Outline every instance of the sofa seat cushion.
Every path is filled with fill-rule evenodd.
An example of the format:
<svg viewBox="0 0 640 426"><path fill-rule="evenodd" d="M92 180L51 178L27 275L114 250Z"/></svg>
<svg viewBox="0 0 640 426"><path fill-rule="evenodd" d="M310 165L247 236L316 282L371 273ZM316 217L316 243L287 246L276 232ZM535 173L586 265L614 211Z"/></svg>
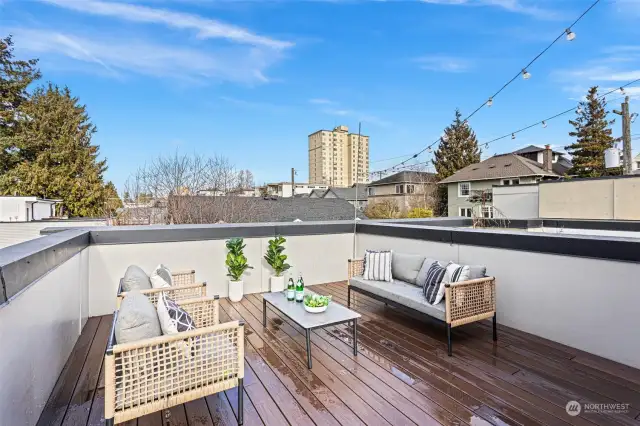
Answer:
<svg viewBox="0 0 640 426"><path fill-rule="evenodd" d="M416 280L419 272L424 262L425 258L424 256L420 255L397 253L394 252L392 258L392 265L391 269L393 278L399 280L412 284L417 284Z"/></svg>
<svg viewBox="0 0 640 426"><path fill-rule="evenodd" d="M445 321L445 302L443 301L436 305L432 305L424 298L422 288L416 286L399 280L394 280L391 282L365 280L361 277L352 277L350 280L350 285L382 297L423 313L435 318Z"/></svg>

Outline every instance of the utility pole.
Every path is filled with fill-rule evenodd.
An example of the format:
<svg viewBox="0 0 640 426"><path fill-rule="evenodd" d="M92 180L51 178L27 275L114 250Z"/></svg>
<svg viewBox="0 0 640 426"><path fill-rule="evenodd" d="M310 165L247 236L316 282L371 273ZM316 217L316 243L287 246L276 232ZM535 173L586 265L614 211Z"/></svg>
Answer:
<svg viewBox="0 0 640 426"><path fill-rule="evenodd" d="M292 197L296 196L295 195L295 176L296 172L294 168L291 168L291 179L292 193Z"/></svg>
<svg viewBox="0 0 640 426"><path fill-rule="evenodd" d="M622 128L623 150L623 174L628 175L632 174L632 160L631 137L631 119L629 109L629 96L626 96L624 102L621 106L621 111L613 110L614 113L622 116Z"/></svg>

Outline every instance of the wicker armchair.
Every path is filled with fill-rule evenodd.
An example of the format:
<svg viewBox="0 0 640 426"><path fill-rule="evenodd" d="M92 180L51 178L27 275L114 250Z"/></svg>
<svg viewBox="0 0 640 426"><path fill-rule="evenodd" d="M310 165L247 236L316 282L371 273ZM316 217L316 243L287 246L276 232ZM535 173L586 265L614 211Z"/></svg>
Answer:
<svg viewBox="0 0 640 426"><path fill-rule="evenodd" d="M485 277L481 278L448 284L445 285L445 321L447 326L448 356L452 356L451 328L474 322L492 318L493 322L493 341L497 340L495 277ZM351 260L351 258L348 262L348 274L349 280L354 277L363 275L364 259ZM351 301L350 295L352 288L349 284L348 289L348 305ZM398 304L389 300L384 301L389 304L396 305ZM352 287L354 291L365 292L362 290ZM380 296L366 294L375 298ZM411 309L403 306L402 308Z"/></svg>
<svg viewBox="0 0 640 426"><path fill-rule="evenodd" d="M115 325L119 311L115 312L105 358L105 417L107 426L116 424L229 389L238 387L238 424L243 424L244 331L244 321L235 321L219 324L219 302L217 297L183 300L178 302L192 317L198 328L191 331L157 337L119 345L115 340Z"/></svg>

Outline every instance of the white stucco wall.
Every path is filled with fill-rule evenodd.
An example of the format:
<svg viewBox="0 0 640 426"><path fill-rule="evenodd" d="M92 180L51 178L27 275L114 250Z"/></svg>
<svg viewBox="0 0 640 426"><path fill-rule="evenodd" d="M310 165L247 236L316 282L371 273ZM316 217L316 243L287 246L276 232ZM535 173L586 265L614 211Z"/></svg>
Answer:
<svg viewBox="0 0 640 426"><path fill-rule="evenodd" d="M625 364L640 368L640 340L637 336L640 329L640 316L638 312L640 264L636 263L472 246L467 246L364 234L357 234L358 257L362 257L365 249L391 249L398 252L428 255L442 261L452 261L464 264L483 264L487 266L487 273L496 277L497 297L497 317L499 323Z"/></svg>
<svg viewBox="0 0 640 426"><path fill-rule="evenodd" d="M226 253L225 240L201 241L90 246L90 278L89 282L90 300L90 316L102 315L112 313L115 308L115 297L119 280L129 265L136 264L149 273L160 263L163 263L173 270L195 269L197 282L207 281L207 294L224 297L228 296L228 279L225 264ZM289 256L287 262L293 266L289 273L302 273L306 285L310 285L343 280L347 279L347 260L351 257L353 244L353 234L333 234L327 235L293 236L287 237L285 253ZM245 255L253 269L247 271L244 276L244 293L255 293L269 290L269 278L272 272L269 266L263 258L270 238L245 238Z"/></svg>
<svg viewBox="0 0 640 426"><path fill-rule="evenodd" d="M32 284L0 308L0 426L32 426L36 424L63 367L87 319L88 307L89 251L85 249Z"/></svg>

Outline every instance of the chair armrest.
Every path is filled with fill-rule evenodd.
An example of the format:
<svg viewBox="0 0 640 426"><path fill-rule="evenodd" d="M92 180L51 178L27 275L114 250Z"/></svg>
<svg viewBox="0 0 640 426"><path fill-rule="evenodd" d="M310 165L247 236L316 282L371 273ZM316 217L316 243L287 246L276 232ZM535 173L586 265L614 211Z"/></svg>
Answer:
<svg viewBox="0 0 640 426"><path fill-rule="evenodd" d="M206 296L206 283L200 283L174 287L170 287L154 289L140 290L140 293L146 295L151 301L155 305L161 293L165 293L168 297L177 302L178 301L186 299L192 299ZM123 299L129 292L122 292L117 295L117 304L116 308L118 310Z"/></svg>
<svg viewBox="0 0 640 426"><path fill-rule="evenodd" d="M355 276L359 276L363 275L364 269L364 259L349 259L348 262L348 277L349 279Z"/></svg>
<svg viewBox="0 0 640 426"><path fill-rule="evenodd" d="M213 326L219 324L219 296L215 296L211 297L203 297L199 298L182 300L177 302L179 306L183 308L192 318L198 328Z"/></svg>
<svg viewBox="0 0 640 426"><path fill-rule="evenodd" d="M495 277L485 277L483 278L447 284L445 285L445 293L446 322L453 327L493 317L496 311L496 302Z"/></svg>
<svg viewBox="0 0 640 426"><path fill-rule="evenodd" d="M183 270L179 271L172 271L172 282L173 286L181 286L193 284L196 282L195 277L195 270Z"/></svg>

